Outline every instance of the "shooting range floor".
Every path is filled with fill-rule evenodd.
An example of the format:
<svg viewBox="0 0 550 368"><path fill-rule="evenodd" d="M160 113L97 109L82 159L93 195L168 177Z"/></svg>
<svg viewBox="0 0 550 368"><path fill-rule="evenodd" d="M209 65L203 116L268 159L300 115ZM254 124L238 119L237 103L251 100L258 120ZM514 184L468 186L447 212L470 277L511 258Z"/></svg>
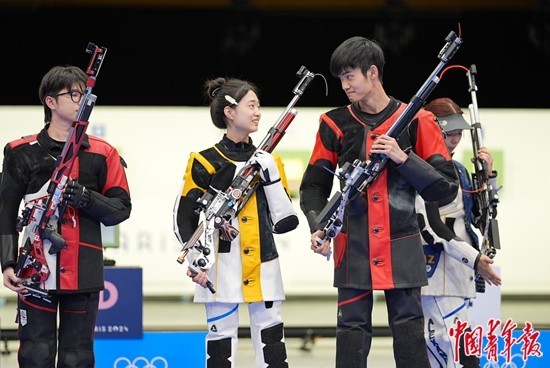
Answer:
<svg viewBox="0 0 550 368"><path fill-rule="evenodd" d="M288 329L286 340L289 366L293 368L321 368L334 367L335 339L329 335L334 331L335 321L335 301L333 297L289 298L283 305L284 326ZM187 298L147 298L144 303L143 314L144 331L174 331L205 330L203 306L194 304ZM511 319L521 327L528 321L532 323L537 330L550 328L550 297L535 297L503 296L501 308L501 320ZM392 353L392 338L384 336L383 328L387 327L385 303L382 296L378 297L373 312L373 325L381 327L379 334L375 328L375 336L369 359L369 367L395 368ZM15 329L15 301L11 299L0 299L0 327L4 329ZM6 348L3 341L0 347L0 368L17 368L16 355L18 341L9 341ZM237 359L239 368L253 368L254 352L249 338L241 337ZM241 334L248 324L248 312L243 304L240 309ZM303 333L310 327L313 332L313 339L307 339ZM185 367L183 360L181 367ZM542 350L546 350L543 345Z"/></svg>

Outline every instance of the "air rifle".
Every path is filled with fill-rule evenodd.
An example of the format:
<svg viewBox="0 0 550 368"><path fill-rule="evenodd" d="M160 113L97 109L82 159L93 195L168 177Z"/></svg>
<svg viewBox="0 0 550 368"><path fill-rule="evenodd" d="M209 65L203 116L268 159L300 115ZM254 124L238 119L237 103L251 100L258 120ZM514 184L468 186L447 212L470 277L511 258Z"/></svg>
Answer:
<svg viewBox="0 0 550 368"><path fill-rule="evenodd" d="M254 161L254 153L235 176L226 190L213 187L197 200L199 206L196 210L197 213L204 212L206 228L201 224L184 246L177 260L180 264L184 263L186 256L189 260L190 268L195 272L212 268L213 262L208 257L213 251L213 230L219 230L221 239L231 241L238 235L238 230L230 224L237 215L260 184L260 178L259 173L261 169L260 165ZM286 130L297 114L294 107L297 102L316 75L302 65L296 74L300 80L293 90L294 96L283 112L258 146L256 152L261 150L271 153L284 135ZM204 245L198 240L204 230L206 234L206 240ZM210 292L214 293L214 289L209 285ZM193 252L189 251L194 248Z"/></svg>
<svg viewBox="0 0 550 368"><path fill-rule="evenodd" d="M16 230L21 231L25 228L23 245L19 250L19 256L15 271L17 276L23 280L22 286L29 290L30 295L48 300L48 292L42 286L50 275L50 271L44 251L44 245L50 245L48 254L54 254L66 247L66 240L57 232L58 220L62 217L65 206L61 206L63 197L63 191L85 136L89 118L97 98L92 92L98 74L107 51L105 47L99 47L92 43L88 43L86 53L92 54L86 73L88 77L85 91L82 97L82 101L60 156L56 159L55 168L50 179L46 195L35 201L27 202L17 223Z"/></svg>
<svg viewBox="0 0 550 368"><path fill-rule="evenodd" d="M377 177L380 172L385 168L388 158L385 154L371 153L367 161L356 160L352 163L346 163L334 173L338 179L345 184L340 192L335 193L316 219L317 223L321 224L326 223L323 229L325 237L315 239L319 245L337 236L342 229L345 208L348 202L358 194L364 191ZM456 35L453 30L445 39L446 43L438 55L440 62L409 103L389 129L385 135L396 138L404 131L424 104L427 98L440 81L438 75L441 70L454 55L462 43L462 39Z"/></svg>
<svg viewBox="0 0 550 368"><path fill-rule="evenodd" d="M472 145L474 157L474 165L475 169L472 175L473 186L474 186L473 194L478 214L473 220L475 226L479 228L483 236L480 248L482 253L493 259L496 254L496 249L500 249L500 240L499 236L498 223L496 219L499 199L496 189L491 186L489 179L489 174L487 163L478 157L478 152L483 145L482 136L482 128L479 117L477 98L477 86L475 80L475 76L477 73L476 67L473 63L466 74L469 82L469 90L472 102L469 107L471 122L471 129Z"/></svg>

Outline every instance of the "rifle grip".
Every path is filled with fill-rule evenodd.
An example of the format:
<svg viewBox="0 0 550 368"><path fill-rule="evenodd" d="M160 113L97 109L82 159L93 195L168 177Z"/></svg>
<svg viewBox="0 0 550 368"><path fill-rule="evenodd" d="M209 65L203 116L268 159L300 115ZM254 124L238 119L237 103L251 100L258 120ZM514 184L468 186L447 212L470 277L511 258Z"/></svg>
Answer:
<svg viewBox="0 0 550 368"><path fill-rule="evenodd" d="M325 236L324 238L316 237L316 239L317 247L322 245L326 241L331 239ZM331 257L332 252L330 249L329 252L326 256L328 262L329 261Z"/></svg>
<svg viewBox="0 0 550 368"><path fill-rule="evenodd" d="M317 237L316 236L316 240L315 238L317 245L318 246L319 246L323 245L326 240L330 240L329 239L328 237L323 238Z"/></svg>
<svg viewBox="0 0 550 368"><path fill-rule="evenodd" d="M27 263L28 259L29 259L32 246L31 237L27 238L23 246L19 248L19 252L16 266L15 271L16 276L20 277L20 274L23 269Z"/></svg>
<svg viewBox="0 0 550 368"><path fill-rule="evenodd" d="M216 291L213 284L210 280L207 280L206 285L208 289L209 289L212 294L215 294L216 292ZM189 266L189 270L193 273L193 278L198 272L194 268L190 267Z"/></svg>
<svg viewBox="0 0 550 368"><path fill-rule="evenodd" d="M216 292L216 291L212 282L209 279L206 284L208 288L211 292L213 294L217 293Z"/></svg>
<svg viewBox="0 0 550 368"><path fill-rule="evenodd" d="M48 240L52 243L48 252L50 254L56 254L67 246L64 238L56 231L52 229L48 226L41 232L41 236L44 240Z"/></svg>

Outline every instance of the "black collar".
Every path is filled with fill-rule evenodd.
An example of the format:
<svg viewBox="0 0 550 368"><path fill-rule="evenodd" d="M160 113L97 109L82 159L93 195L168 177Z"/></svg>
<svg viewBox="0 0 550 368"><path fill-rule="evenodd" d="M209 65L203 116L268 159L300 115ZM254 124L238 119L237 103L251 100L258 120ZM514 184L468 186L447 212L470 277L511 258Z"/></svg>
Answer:
<svg viewBox="0 0 550 368"><path fill-rule="evenodd" d="M235 142L228 138L226 134L225 133L222 139L219 143L225 147L228 150L232 152L241 152L250 151L250 150L254 151L255 149L252 142L252 138L250 136L249 138L249 142Z"/></svg>
<svg viewBox="0 0 550 368"><path fill-rule="evenodd" d="M372 128L374 128L386 121L398 108L400 106L401 102L390 96L390 100L387 106L383 110L376 114L372 114L365 112L361 110L358 102L354 102L351 104L353 112L359 117L361 121Z"/></svg>
<svg viewBox="0 0 550 368"><path fill-rule="evenodd" d="M49 151L56 151L63 148L66 142L57 141L53 139L48 135L47 130L48 125L46 125L40 132L38 135L38 141L40 145ZM88 137L85 133L82 143L82 148L90 148Z"/></svg>
<svg viewBox="0 0 550 368"><path fill-rule="evenodd" d="M216 146L230 159L236 161L247 161L251 156L256 149L252 142L252 138L249 137L249 142L235 142L230 139L224 133L224 136L220 142L218 142Z"/></svg>

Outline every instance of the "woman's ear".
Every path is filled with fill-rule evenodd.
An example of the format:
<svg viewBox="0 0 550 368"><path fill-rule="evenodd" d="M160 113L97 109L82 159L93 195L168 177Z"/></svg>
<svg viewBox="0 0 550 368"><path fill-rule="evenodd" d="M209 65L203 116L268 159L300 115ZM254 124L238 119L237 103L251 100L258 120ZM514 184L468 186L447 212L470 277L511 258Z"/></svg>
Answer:
<svg viewBox="0 0 550 368"><path fill-rule="evenodd" d="M224 115L229 119L233 120L234 109L229 106L225 106L227 107L224 107Z"/></svg>

